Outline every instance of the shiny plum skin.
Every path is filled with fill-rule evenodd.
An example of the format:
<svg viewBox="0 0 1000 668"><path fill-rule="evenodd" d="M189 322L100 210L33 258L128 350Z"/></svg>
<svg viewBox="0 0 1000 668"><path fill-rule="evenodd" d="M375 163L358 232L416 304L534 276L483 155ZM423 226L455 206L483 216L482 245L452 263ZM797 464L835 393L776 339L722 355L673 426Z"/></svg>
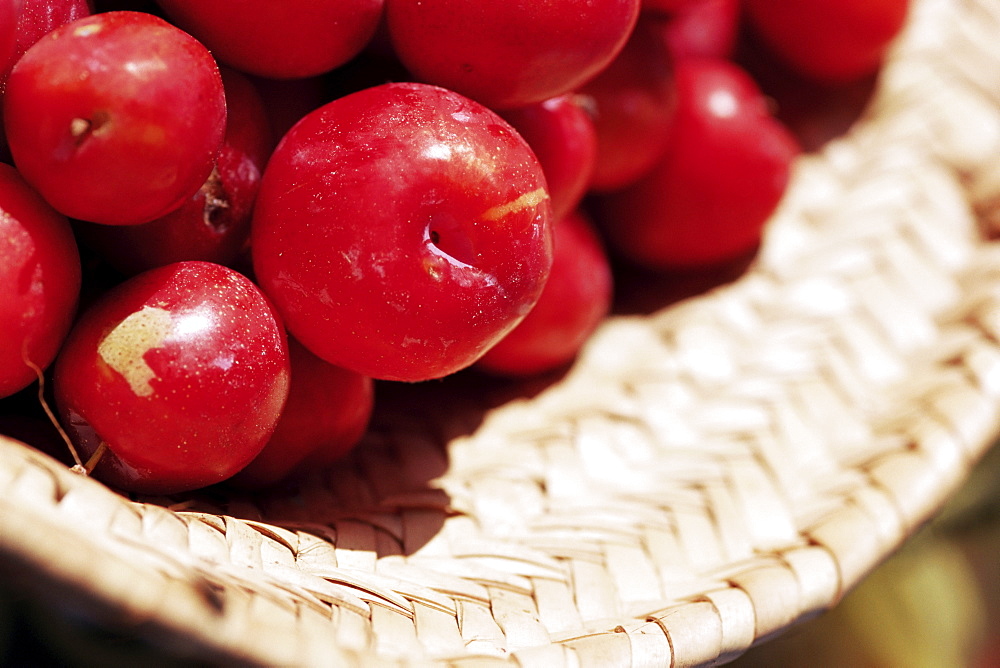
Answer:
<svg viewBox="0 0 1000 668"><path fill-rule="evenodd" d="M641 6L643 11L654 13L673 14L681 12L701 3L704 0L642 0Z"/></svg>
<svg viewBox="0 0 1000 668"><path fill-rule="evenodd" d="M501 112L501 116L510 123L529 144L541 164L551 199L553 220L558 220L572 212L582 200L588 188L597 160L597 136L593 120L576 95L566 94L536 104Z"/></svg>
<svg viewBox="0 0 1000 668"><path fill-rule="evenodd" d="M664 151L677 103L672 56L658 29L659 17L644 15L640 19L624 48L605 70L580 89L580 94L590 99L598 145L596 165L591 178L590 189L601 192L617 190L636 180L652 167Z"/></svg>
<svg viewBox="0 0 1000 668"><path fill-rule="evenodd" d="M305 78L329 71L345 63L359 53L371 39L382 17L383 0L258 0L254 1L240 0L158 0L170 18L205 44L219 60L247 73L270 78L283 79Z"/></svg>
<svg viewBox="0 0 1000 668"><path fill-rule="evenodd" d="M91 14L91 7L86 0L0 0L0 124L2 124L2 99L6 84L6 76L10 69L29 47L49 32L66 23ZM5 61L4 30L8 25L13 31L13 41L9 55ZM0 146L6 147L6 139L0 131ZM13 17L7 13L13 9Z"/></svg>
<svg viewBox="0 0 1000 668"><path fill-rule="evenodd" d="M0 338L0 397L6 397L36 381L36 372L25 360L44 370L51 363L69 330L75 313L81 285L81 261L68 220L49 206L20 176L13 167L0 163L0 286L0 319L3 323L3 334Z"/></svg>
<svg viewBox="0 0 1000 668"><path fill-rule="evenodd" d="M760 243L763 227L785 192L794 158L801 152L798 144L787 128L770 115L765 98L749 75L738 66L725 60L692 57L678 62L675 70L679 103L665 153L651 171L631 185L604 198L600 204L600 219L612 245L634 262L652 269L691 269L726 263L753 251Z"/></svg>
<svg viewBox="0 0 1000 668"><path fill-rule="evenodd" d="M740 25L741 0L701 0L671 16L662 18L659 22L663 35L674 57L681 58L690 56L724 58L730 58L734 53Z"/></svg>
<svg viewBox="0 0 1000 668"><path fill-rule="evenodd" d="M215 62L207 50L188 34L149 14L122 11L93 15L61 26L35 43L10 71L4 102L5 128L13 160L23 175L57 210L72 218L107 224L134 224L146 222L173 210L202 186L212 170L223 138L226 116L223 84Z"/></svg>
<svg viewBox="0 0 1000 668"><path fill-rule="evenodd" d="M69 22L91 15L91 8L86 0L23 0L23 8L20 13L17 24L17 56L22 55L27 49L41 38L53 30Z"/></svg>
<svg viewBox="0 0 1000 668"><path fill-rule="evenodd" d="M138 493L172 493L206 486L232 476L259 453L274 429L288 393L290 372L286 333L268 299L249 279L220 265L203 262L181 262L145 272L119 285L83 312L53 366L54 393L63 424L85 460L95 452L102 441L108 445L92 474L115 488Z"/></svg>
<svg viewBox="0 0 1000 668"><path fill-rule="evenodd" d="M839 85L853 82L875 73L880 66L889 46L904 24L909 11L910 0L814 0L808 3L797 0L745 0L745 11L748 21L765 44L798 73L824 84Z"/></svg>
<svg viewBox="0 0 1000 668"><path fill-rule="evenodd" d="M454 90L495 109L510 108L534 103L572 91L604 68L624 45L638 17L640 2L636 0L591 0L585 3L574 0L483 0L472 2L465 0L386 0L386 22L389 39L401 61L417 79Z"/></svg>
<svg viewBox="0 0 1000 668"><path fill-rule="evenodd" d="M7 75L20 55L18 51L18 17L21 11L23 0L0 0L0 123L2 123L2 99L6 84ZM6 139L5 134L0 127L0 159L6 160Z"/></svg>
<svg viewBox="0 0 1000 668"><path fill-rule="evenodd" d="M180 261L201 260L235 267L241 257L248 236L254 200L261 176L261 170L244 154L226 142L221 149L215 168L201 189L176 209L152 221L136 225L108 225L78 222L76 228L83 244L95 251L115 269L129 277L146 270Z"/></svg>
<svg viewBox="0 0 1000 668"><path fill-rule="evenodd" d="M270 154L274 148L277 138L268 113L268 107L254 79L236 70L223 66L220 70L224 88L227 112L224 144L228 144L246 157L262 173Z"/></svg>
<svg viewBox="0 0 1000 668"><path fill-rule="evenodd" d="M186 260L203 260L234 267L242 257L249 234L253 207L262 174L273 143L270 122L257 89L247 77L232 69L224 68L222 72L226 90L227 122L225 138L213 171L201 189L176 209L150 222L137 225L107 225L77 222L76 230L84 244L95 251L114 268L126 275L133 275L152 268Z"/></svg>
<svg viewBox="0 0 1000 668"><path fill-rule="evenodd" d="M4 79L14 61L17 47L17 20L23 0L0 0L0 82Z"/></svg>
<svg viewBox="0 0 1000 668"><path fill-rule="evenodd" d="M613 277L610 265L602 244L589 218L579 211L575 211L558 221L554 227L553 263L549 279L536 306L521 323L477 362L477 369L501 376L525 377L559 370L574 360L590 336L609 313L612 300Z"/></svg>
<svg viewBox="0 0 1000 668"><path fill-rule="evenodd" d="M47 33L68 22L90 15L90 7L86 0L0 0L0 98L5 86L6 75L14 64L28 48Z"/></svg>
<svg viewBox="0 0 1000 668"><path fill-rule="evenodd" d="M307 115L288 132L272 154L259 191L250 238L256 277L281 312L291 334L319 358L376 379L414 381L442 377L470 365L523 318L538 299L551 265L550 204L541 167L525 140L493 111L452 91L415 82L375 86L336 100Z"/></svg>
<svg viewBox="0 0 1000 668"><path fill-rule="evenodd" d="M374 406L374 382L370 378L327 363L316 357L294 339L288 340L291 364L291 383L288 399L274 432L265 447L251 463L231 479L231 484L248 489L264 488L328 466L346 455L359 441L366 431Z"/></svg>

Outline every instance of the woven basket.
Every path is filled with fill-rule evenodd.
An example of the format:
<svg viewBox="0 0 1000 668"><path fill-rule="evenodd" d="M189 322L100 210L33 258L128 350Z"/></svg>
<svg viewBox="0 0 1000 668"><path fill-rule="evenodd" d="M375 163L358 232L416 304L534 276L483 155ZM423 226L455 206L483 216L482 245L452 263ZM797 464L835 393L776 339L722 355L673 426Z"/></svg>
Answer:
<svg viewBox="0 0 1000 668"><path fill-rule="evenodd" d="M51 613L171 649L171 655L211 664L352 665L676 666L722 662L834 604L939 509L1000 431L1000 248L988 240L1000 197L1000 4L990 0L918 0L864 118L847 135L801 161L758 258L739 280L645 315L609 318L567 375L525 397L473 391L466 378L390 391L364 445L342 466L286 492L246 498L213 490L172 507L175 500L128 500L13 440L0 437L0 575L6 584L27 592Z"/></svg>

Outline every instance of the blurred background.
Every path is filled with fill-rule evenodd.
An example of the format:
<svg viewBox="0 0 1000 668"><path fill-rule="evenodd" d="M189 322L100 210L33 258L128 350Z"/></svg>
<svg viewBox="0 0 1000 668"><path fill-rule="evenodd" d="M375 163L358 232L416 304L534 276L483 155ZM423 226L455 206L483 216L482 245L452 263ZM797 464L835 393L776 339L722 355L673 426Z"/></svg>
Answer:
<svg viewBox="0 0 1000 668"><path fill-rule="evenodd" d="M943 511L897 552L868 576L831 611L795 627L779 637L744 654L730 666L744 668L770 666L824 668L1000 668L1000 446L994 445Z"/></svg>

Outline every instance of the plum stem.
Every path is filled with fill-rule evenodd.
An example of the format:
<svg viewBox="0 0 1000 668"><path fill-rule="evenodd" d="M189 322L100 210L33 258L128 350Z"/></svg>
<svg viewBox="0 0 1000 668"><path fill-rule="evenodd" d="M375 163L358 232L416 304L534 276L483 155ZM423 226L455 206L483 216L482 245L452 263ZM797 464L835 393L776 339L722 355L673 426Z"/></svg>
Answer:
<svg viewBox="0 0 1000 668"><path fill-rule="evenodd" d="M40 404L47 417L68 448L75 463L71 470L82 472L83 464L81 459L76 449L68 435L58 420L44 396L45 386L45 381L44 374L41 368L27 357L27 345L26 341L22 347L22 360L36 375L38 382L38 386L37 397Z"/></svg>
<svg viewBox="0 0 1000 668"><path fill-rule="evenodd" d="M94 452L83 466L84 472L86 475L90 475L101 460L108 449L108 445L106 441L102 440Z"/></svg>

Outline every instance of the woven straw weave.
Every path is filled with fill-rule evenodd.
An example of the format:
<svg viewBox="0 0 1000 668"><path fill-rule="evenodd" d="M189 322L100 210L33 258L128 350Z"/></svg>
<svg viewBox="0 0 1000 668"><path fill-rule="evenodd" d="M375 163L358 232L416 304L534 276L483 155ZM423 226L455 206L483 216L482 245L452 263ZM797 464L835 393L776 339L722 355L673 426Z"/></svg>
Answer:
<svg viewBox="0 0 1000 668"><path fill-rule="evenodd" d="M368 665L669 666L722 662L835 603L939 508L1000 431L1000 249L988 241L1000 204L1000 4L992 0L918 0L866 117L845 137L801 162L760 254L747 273L731 284L642 316L616 316L600 329L568 375L527 397L499 399L460 380L392 391L364 446L344 466L309 481L298 491L243 498L213 492L178 506L129 501L9 439L0 439L0 573L58 612L171 646L174 653L207 662L282 665Z"/></svg>

